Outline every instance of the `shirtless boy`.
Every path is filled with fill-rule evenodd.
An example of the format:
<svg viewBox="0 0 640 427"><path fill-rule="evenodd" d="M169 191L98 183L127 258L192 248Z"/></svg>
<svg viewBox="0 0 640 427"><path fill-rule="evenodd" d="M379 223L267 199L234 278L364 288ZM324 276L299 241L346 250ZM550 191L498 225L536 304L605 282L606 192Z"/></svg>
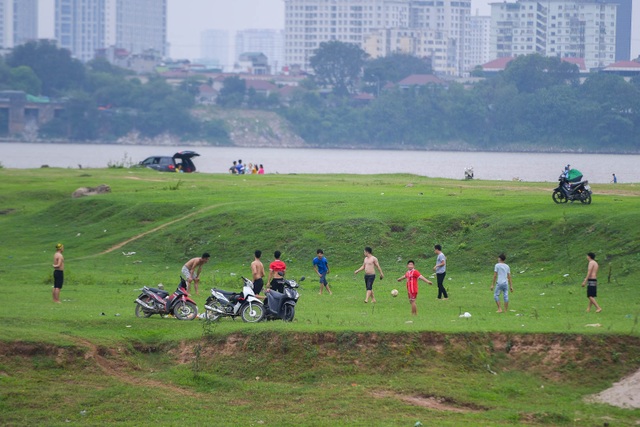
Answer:
<svg viewBox="0 0 640 427"><path fill-rule="evenodd" d="M370 298L373 303L376 302L373 291L373 283L375 279L375 268L377 268L380 274L380 280L383 280L384 275L379 264L378 260L372 253L372 248L368 247L365 247L364 252L365 257L362 265L359 269L355 270L354 275L363 270L364 270L365 274L364 278L365 280L366 292L366 296L364 302L368 303Z"/></svg>
<svg viewBox="0 0 640 427"><path fill-rule="evenodd" d="M54 276L53 300L54 303L61 303L59 295L61 290L63 286L64 278L64 258L62 254L64 250L64 246L59 242L56 246L56 252L54 255L53 267L54 269L53 278Z"/></svg>
<svg viewBox="0 0 640 427"><path fill-rule="evenodd" d="M182 273L187 281L188 288L191 283L193 283L196 295L199 295L198 288L202 266L210 260L210 254L205 252L202 257L198 257L190 259L182 268ZM197 267L197 272L195 271Z"/></svg>
<svg viewBox="0 0 640 427"><path fill-rule="evenodd" d="M254 254L254 260L251 264L252 276L254 292L257 296L261 292L264 285L263 277L265 276L264 266L260 260L262 251L256 250Z"/></svg>
<svg viewBox="0 0 640 427"><path fill-rule="evenodd" d="M587 275L582 283L582 287L587 286L587 296L589 300L589 304L586 311L590 312L592 305L596 307L596 313L603 311L596 301L597 291L597 274L599 267L598 263L595 260L596 255L592 252L587 253L588 265L588 270Z"/></svg>

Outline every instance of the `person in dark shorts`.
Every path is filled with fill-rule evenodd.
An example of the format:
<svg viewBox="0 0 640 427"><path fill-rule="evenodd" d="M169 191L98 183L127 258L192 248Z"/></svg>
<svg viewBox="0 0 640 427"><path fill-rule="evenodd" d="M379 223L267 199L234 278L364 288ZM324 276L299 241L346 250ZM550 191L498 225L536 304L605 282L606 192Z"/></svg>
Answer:
<svg viewBox="0 0 640 427"><path fill-rule="evenodd" d="M254 260L251 264L252 275L254 292L257 296L261 292L264 285L263 277L265 276L264 267L260 260L262 251L256 250L254 254Z"/></svg>
<svg viewBox="0 0 640 427"><path fill-rule="evenodd" d="M271 263L269 268L270 270L268 281L270 289L274 290L283 294L284 290L284 277L286 270L286 264L280 260L281 255L281 251L275 251L274 256L275 260Z"/></svg>
<svg viewBox="0 0 640 427"><path fill-rule="evenodd" d="M64 280L64 259L63 255L64 247L61 243L58 243L55 248L56 248L56 252L54 255L54 259L53 266L54 270L53 274L54 282L53 292L52 294L54 303L61 303L60 298L60 292L63 286Z"/></svg>
<svg viewBox="0 0 640 427"><path fill-rule="evenodd" d="M589 301L588 309L585 311L590 312L592 306L596 306L596 313L603 311L596 301L597 291L597 274L599 267L598 263L595 260L596 255L592 252L587 253L588 265L588 270L587 275L582 283L582 287L587 287L587 297Z"/></svg>
<svg viewBox="0 0 640 427"><path fill-rule="evenodd" d="M332 292L327 281L326 276L329 272L329 267L327 258L325 257L322 249L317 249L317 255L312 261L314 268L315 272L319 275L319 279L320 287L319 292L320 296L323 292L324 287L331 296Z"/></svg>
<svg viewBox="0 0 640 427"><path fill-rule="evenodd" d="M359 269L355 270L354 275L363 270L365 271L365 277L364 275L366 290L366 294L364 302L368 303L370 298L373 303L376 302L373 291L373 285L375 278L375 268L377 268L380 274L380 280L383 280L384 275L379 264L378 260L372 253L372 248L368 247L365 247L364 252L365 257L362 265Z"/></svg>

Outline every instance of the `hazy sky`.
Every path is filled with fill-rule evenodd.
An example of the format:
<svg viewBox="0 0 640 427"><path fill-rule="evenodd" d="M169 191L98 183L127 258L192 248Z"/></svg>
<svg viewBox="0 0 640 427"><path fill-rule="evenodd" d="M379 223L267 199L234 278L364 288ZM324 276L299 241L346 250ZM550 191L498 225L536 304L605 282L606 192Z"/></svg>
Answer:
<svg viewBox="0 0 640 427"><path fill-rule="evenodd" d="M188 58L192 59L200 57L200 33L207 29L228 29L233 30L255 28L271 28L280 29L284 28L284 0L168 0L168 40L170 44L170 55L175 58ZM632 0L633 8L631 52L631 59L640 56L640 0ZM49 37L53 37L53 8L54 0L39 0L42 8L40 28L44 30ZM488 4L497 0L471 0L472 6L472 14L489 15L491 10Z"/></svg>

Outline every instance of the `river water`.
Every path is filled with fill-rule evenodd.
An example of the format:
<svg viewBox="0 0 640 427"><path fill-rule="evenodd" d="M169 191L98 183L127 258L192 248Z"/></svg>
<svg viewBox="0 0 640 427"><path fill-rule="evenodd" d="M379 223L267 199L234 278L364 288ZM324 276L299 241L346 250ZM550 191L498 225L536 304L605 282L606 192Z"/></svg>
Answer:
<svg viewBox="0 0 640 427"><path fill-rule="evenodd" d="M432 177L463 179L465 167L473 167L476 179L489 180L511 180L515 178L536 182L555 181L567 163L581 171L591 183L610 183L615 172L619 183L640 183L640 155L573 154L569 153L524 153L366 150L222 147L181 147L96 144L60 144L0 143L0 163L6 168L38 168L43 165L65 168L105 168L110 163L136 163L152 155L171 155L180 150L194 150L201 155L193 160L199 172L208 173L226 173L234 160L242 159L244 164L253 163L263 164L267 173L296 174L321 174L325 173L372 174L406 173Z"/></svg>

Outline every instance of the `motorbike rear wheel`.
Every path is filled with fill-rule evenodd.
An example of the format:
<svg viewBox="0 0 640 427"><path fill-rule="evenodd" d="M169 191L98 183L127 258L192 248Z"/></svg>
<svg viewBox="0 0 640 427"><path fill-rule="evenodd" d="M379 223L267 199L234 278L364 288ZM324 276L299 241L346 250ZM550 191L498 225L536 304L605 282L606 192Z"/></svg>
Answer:
<svg viewBox="0 0 640 427"><path fill-rule="evenodd" d="M240 308L240 312L243 322L253 323L258 322L264 318L265 312L263 304L258 302L254 302L250 304L246 303Z"/></svg>
<svg viewBox="0 0 640 427"><path fill-rule="evenodd" d="M206 301L205 305L224 311L224 309L220 302L216 299L212 297L208 297L210 298ZM222 315L218 312L211 310L206 309L205 314L206 315L206 319L210 321L214 321L218 320L221 316Z"/></svg>
<svg viewBox="0 0 640 427"><path fill-rule="evenodd" d="M559 204L568 202L568 200L565 196L561 191L555 190L552 195L552 198L555 203Z"/></svg>
<svg viewBox="0 0 640 427"><path fill-rule="evenodd" d="M153 315L154 313L147 310L140 305L136 303L135 312L136 317L141 318L147 318ZM149 305L153 305L153 302L151 298L147 296L140 298L142 301Z"/></svg>
<svg viewBox="0 0 640 427"><path fill-rule="evenodd" d="M186 302L182 301L177 304L174 308L173 312L175 316L178 320L192 320L196 318L197 314L197 306L190 302Z"/></svg>
<svg viewBox="0 0 640 427"><path fill-rule="evenodd" d="M295 314L295 306L291 304L285 304L283 308L283 321L288 322L290 322L294 320Z"/></svg>
<svg viewBox="0 0 640 427"><path fill-rule="evenodd" d="M590 192L587 192L580 200L582 204L591 204L592 198L592 196Z"/></svg>

